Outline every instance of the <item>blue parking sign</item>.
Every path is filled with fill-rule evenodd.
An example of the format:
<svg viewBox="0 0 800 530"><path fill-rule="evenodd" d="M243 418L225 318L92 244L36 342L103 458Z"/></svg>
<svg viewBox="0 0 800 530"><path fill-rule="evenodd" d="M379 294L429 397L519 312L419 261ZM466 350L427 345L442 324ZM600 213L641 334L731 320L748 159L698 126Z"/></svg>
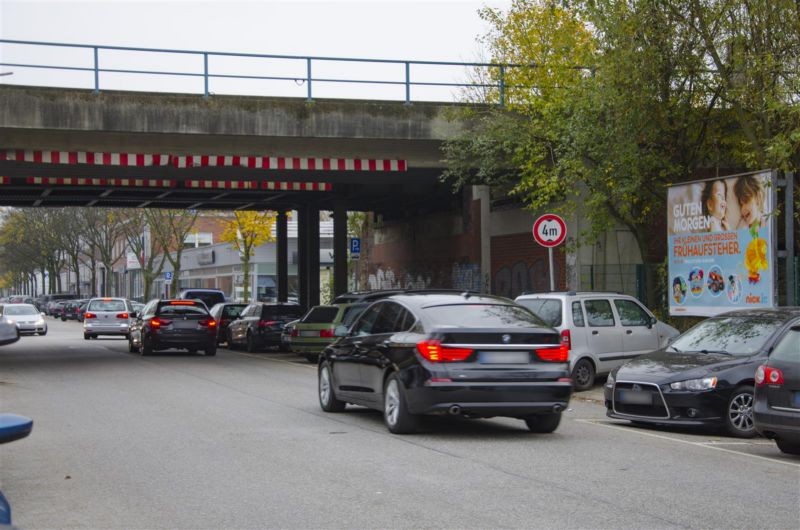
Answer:
<svg viewBox="0 0 800 530"><path fill-rule="evenodd" d="M350 239L350 251L351 255L356 256L360 254L360 250L361 244L360 238L354 237Z"/></svg>
<svg viewBox="0 0 800 530"><path fill-rule="evenodd" d="M171 271L166 271L168 272L164 272L164 277L166 281L172 280L173 276L173 272Z"/></svg>

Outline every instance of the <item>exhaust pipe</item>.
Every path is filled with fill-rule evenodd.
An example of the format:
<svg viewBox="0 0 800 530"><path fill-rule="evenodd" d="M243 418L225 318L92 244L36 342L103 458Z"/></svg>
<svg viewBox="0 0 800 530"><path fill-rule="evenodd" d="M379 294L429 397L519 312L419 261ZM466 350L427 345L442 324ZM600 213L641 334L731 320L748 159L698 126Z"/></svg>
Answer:
<svg viewBox="0 0 800 530"><path fill-rule="evenodd" d="M565 408L565 407L559 404L557 404L553 406L553 412L555 413L559 413L566 409Z"/></svg>
<svg viewBox="0 0 800 530"><path fill-rule="evenodd" d="M460 406L456 405L452 405L448 410L449 415L458 415L462 412Z"/></svg>

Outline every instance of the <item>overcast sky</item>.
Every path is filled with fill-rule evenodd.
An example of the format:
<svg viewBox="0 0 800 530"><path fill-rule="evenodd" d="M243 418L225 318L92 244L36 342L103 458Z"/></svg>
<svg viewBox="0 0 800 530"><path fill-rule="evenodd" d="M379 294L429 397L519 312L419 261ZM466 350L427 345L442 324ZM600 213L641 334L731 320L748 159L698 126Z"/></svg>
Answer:
<svg viewBox="0 0 800 530"><path fill-rule="evenodd" d="M485 5L507 9L511 0L389 0L345 1L341 0L231 1L202 2L178 0L169 2L108 0L88 2L72 1L0 0L0 31L4 39L141 47L274 54L469 62L481 60L477 38L485 34L488 28L478 15L478 10ZM0 62L32 63L34 59L61 57L53 47L34 53L31 48L0 46ZM26 84L35 74L27 69L0 66L0 72L14 71L13 76L0 77L0 82ZM171 57L157 61L172 70L184 63L196 68L191 59ZM106 65L130 67L129 59L107 55L103 59ZM71 64L86 66L88 52L66 59ZM238 73L238 67L216 63L213 68L231 68ZM69 85L72 73L57 76ZM367 68L380 76L380 68ZM363 75L354 67L356 77ZM107 74L105 82L110 82L112 76ZM315 67L315 76L321 72Z"/></svg>

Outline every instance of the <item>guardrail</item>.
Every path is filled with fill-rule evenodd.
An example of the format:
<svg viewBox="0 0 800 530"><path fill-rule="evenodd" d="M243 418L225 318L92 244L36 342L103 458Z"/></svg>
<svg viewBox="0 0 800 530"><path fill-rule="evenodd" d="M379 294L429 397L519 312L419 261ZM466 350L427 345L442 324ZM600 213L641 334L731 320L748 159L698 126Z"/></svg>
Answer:
<svg viewBox="0 0 800 530"><path fill-rule="evenodd" d="M405 104L412 103L412 88L416 87L491 90L498 94L493 98L503 107L506 96L505 71L510 68L531 66L511 64L368 59L333 57L277 55L169 49L144 48L0 39L0 45L13 48L2 53L0 67L67 72L93 73L93 92L101 92L101 80L104 74L121 74L135 76L164 76L202 79L204 96L226 92L210 91L210 83L215 80L262 81L279 81L306 85L306 101L312 101L315 96L313 88L320 84L354 85L403 86ZM315 77L313 73L318 67L337 63L365 65L372 67L397 66L402 70L398 78L368 79L353 79L330 76ZM88 59L80 56L77 64L70 64L68 58L48 53L47 60L61 61L54 64L6 61L14 55L13 47L22 47L26 50L50 48L91 51L90 65L81 64ZM427 80L422 75L412 76L414 69L429 68L461 68L472 72L481 71L486 79L496 79L498 82ZM119 63L130 62L130 54L136 54L134 64L144 58L144 65L150 65L167 56L193 57L200 61L199 67L171 71L145 66L120 67ZM223 63L211 67L209 62L217 60L236 60L273 61L273 69L263 73L258 65L240 66L243 71L229 71ZM299 63L303 75L286 74L287 67L295 69ZM10 72L0 73L0 81L8 83ZM66 86L48 79L45 86ZM23 52L26 58L36 54ZM495 70L495 75L489 75L491 70Z"/></svg>

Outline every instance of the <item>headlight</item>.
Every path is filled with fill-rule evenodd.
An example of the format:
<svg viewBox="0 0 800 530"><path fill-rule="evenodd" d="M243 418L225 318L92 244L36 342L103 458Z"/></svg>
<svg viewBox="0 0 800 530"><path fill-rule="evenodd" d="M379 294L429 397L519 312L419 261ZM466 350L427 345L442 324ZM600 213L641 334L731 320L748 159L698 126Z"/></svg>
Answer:
<svg viewBox="0 0 800 530"><path fill-rule="evenodd" d="M716 387L717 381L717 377L706 377L704 378L676 382L670 383L670 388L673 390L684 390L695 391L712 389Z"/></svg>
<svg viewBox="0 0 800 530"><path fill-rule="evenodd" d="M35 325L39 326L44 325L45 322L43 318L42 320L41 318L35 322Z"/></svg>
<svg viewBox="0 0 800 530"><path fill-rule="evenodd" d="M606 385L609 386L613 386L615 382L615 378L613 373L609 373L609 374L607 377Z"/></svg>

